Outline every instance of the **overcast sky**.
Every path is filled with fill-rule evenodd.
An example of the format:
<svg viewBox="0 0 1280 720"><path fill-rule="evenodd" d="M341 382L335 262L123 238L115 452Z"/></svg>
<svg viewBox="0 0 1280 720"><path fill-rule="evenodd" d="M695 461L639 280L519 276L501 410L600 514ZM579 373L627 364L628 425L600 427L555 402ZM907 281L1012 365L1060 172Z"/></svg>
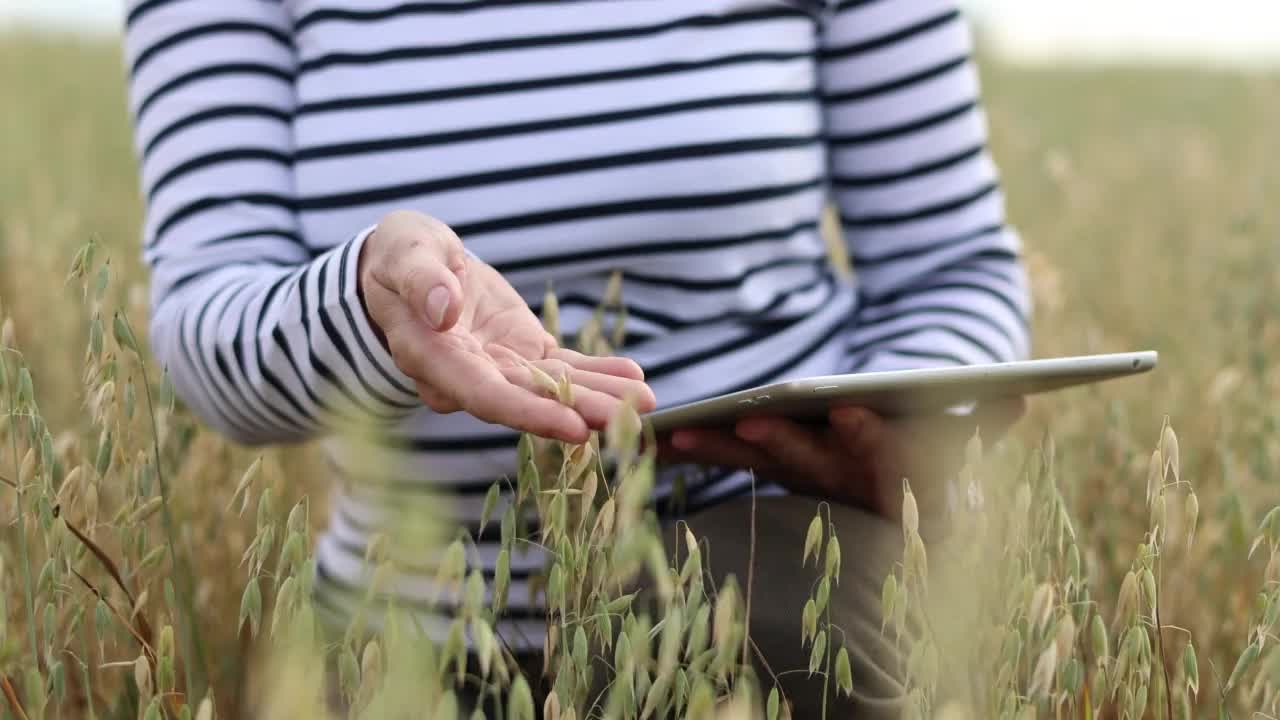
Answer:
<svg viewBox="0 0 1280 720"><path fill-rule="evenodd" d="M987 21L998 48L1008 55L1025 60L1052 60L1067 57L1101 60L1117 58L1164 58L1221 63L1263 63L1280 66L1280 0L1032 0L967 0L966 4ZM22 22L114 32L125 0L0 0L0 24Z"/></svg>

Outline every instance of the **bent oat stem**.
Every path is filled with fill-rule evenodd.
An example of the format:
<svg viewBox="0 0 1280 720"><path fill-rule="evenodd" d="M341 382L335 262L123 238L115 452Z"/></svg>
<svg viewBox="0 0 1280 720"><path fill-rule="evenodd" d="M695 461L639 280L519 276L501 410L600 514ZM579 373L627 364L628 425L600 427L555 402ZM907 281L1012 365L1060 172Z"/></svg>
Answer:
<svg viewBox="0 0 1280 720"><path fill-rule="evenodd" d="M8 677L4 675L0 675L0 684L7 701L13 710L16 716L21 720L30 720L17 696Z"/></svg>

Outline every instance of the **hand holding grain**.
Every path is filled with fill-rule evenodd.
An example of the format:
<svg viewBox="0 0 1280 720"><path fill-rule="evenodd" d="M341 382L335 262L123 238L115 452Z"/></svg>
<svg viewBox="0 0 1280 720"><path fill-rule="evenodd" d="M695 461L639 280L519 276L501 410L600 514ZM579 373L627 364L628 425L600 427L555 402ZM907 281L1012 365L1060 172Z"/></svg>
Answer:
<svg viewBox="0 0 1280 720"><path fill-rule="evenodd" d="M398 367L415 381L418 394L426 405L438 413L465 411L480 419L538 435L570 442L585 442L591 429L602 429L625 399L641 413L654 408L655 399L637 363L622 357L591 357L560 347L513 287L493 267L468 255L456 234L442 222L416 212L399 211L388 214L360 249L359 285L370 319L381 332ZM565 374L573 385L573 405L568 406L551 397L540 386L531 365L557 380Z"/></svg>

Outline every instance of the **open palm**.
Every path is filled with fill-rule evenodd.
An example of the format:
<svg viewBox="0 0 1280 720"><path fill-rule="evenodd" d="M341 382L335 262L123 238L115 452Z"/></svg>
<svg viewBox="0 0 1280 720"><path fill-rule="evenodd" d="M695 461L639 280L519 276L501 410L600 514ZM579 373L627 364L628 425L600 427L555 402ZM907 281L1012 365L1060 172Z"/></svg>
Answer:
<svg viewBox="0 0 1280 720"><path fill-rule="evenodd" d="M458 238L444 225L418 213L393 213L384 219L361 252L361 288L371 320L381 329L399 368L415 380L419 395L430 408L441 413L465 411L481 419L539 435L574 442L586 440L589 430L603 428L625 400L642 413L653 408L656 402L639 366L626 357L592 357L559 347L521 297L494 268L466 254ZM534 368L557 380L565 375L572 384L572 407L552 398L539 381Z"/></svg>

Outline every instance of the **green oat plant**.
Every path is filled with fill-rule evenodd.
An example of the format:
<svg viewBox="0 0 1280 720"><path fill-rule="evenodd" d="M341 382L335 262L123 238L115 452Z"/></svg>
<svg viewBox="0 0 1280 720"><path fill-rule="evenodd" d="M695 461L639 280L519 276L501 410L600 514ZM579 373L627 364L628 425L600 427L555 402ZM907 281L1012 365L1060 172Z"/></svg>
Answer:
<svg viewBox="0 0 1280 720"><path fill-rule="evenodd" d="M226 446L208 441L176 403L172 389L149 365L125 312L112 308L110 264L94 262L99 248L93 242L76 254L67 281L82 290L88 330L81 389L86 425L60 431L47 425L37 403L37 387L0 308L5 344L0 355L0 388L6 400L1 432L12 471L0 475L6 485L0 602L5 622L0 642L0 685L5 713L17 717L200 718L248 713L250 706L216 690L220 682L256 696L269 717L343 715L354 718L453 716L460 710L462 686L478 685L479 696L497 700L497 717L533 718L533 685L493 627L505 606L510 556L536 546L552 558L536 590L549 604L545 670L553 684L538 708L546 718L712 716L728 708L739 713L762 705L748 663L743 599L733 580L718 590L705 583L700 548L685 529L685 557L678 567L667 557L657 520L646 507L653 481L653 451L641 450L639 419L632 410L613 423L607 438L573 446L522 437L519 472L506 488L495 485L486 500L485 523L498 514L503 548L492 587L465 560L470 537L433 526L412 508L365 550L373 578L344 629L325 622L316 601L312 505L305 495L292 500L277 458L269 454L251 460L227 498L187 491L209 465L225 464ZM462 599L461 610L442 637L433 636L388 591L399 564L425 555L438 558L435 578L442 591ZM225 617L209 617L210 609L230 605L213 597L229 591L238 595L238 619L231 634ZM568 382L539 375L549 395L571 402ZM262 648L260 686L248 666L224 662L254 656L247 646ZM609 340L588 330L583 336L598 347Z"/></svg>
<svg viewBox="0 0 1280 720"><path fill-rule="evenodd" d="M471 536L433 522L427 510L410 504L364 551L373 574L350 613L334 621L317 602L313 501L284 482L284 461L274 453L248 458L235 485L208 471L241 457L185 416L163 376L148 367L142 341L112 298L110 266L91 243L74 256L68 280L83 296L87 337L81 381L84 426L51 428L40 411L37 386L0 307L0 393L4 398L3 544L0 548L0 693L5 714L22 720L63 717L209 720L236 716L386 718L530 718L788 717L787 700L753 671L748 616L751 598L733 578L714 588L703 566L706 547L683 525L671 547L647 503L654 481L653 446L634 411L624 410L604 434L578 446L522 436L516 476L493 485L485 499L483 525L498 524L502 547L492 583L467 563ZM1244 706L1274 718L1280 698L1274 626L1280 614L1280 508L1265 516L1249 555L1265 546L1270 555L1243 650L1229 673L1212 666L1218 697L1202 699L1200 662L1189 632L1165 615L1162 589L1195 541L1200 503L1181 465L1178 437L1167 418L1145 466L1147 523L1112 603L1102 603L1072 519L1051 435L1028 453L1008 442L987 451L975 435L954 484L945 540L925 547L914 491L904 482L902 563L883 583L883 630L909 646L901 666L908 717L987 718L1189 718L1211 706L1224 718ZM850 692L854 681L842 629L832 623L827 601L839 582L843 554L827 506L820 504L797 560L821 569L798 624L811 657L806 672L824 677L824 692ZM496 628L508 600L511 557L534 549L547 554L547 570L530 586L548 607L544 667L522 668ZM460 601L461 612L435 633L391 592L397 572L427 557L442 597ZM604 303L576 339L584 351L605 352L622 340L621 280L615 276ZM572 403L568 381L536 373L545 394ZM558 333L554 295L548 290L544 321ZM233 631L219 609L239 607Z"/></svg>
<svg viewBox="0 0 1280 720"><path fill-rule="evenodd" d="M423 548L423 524L410 512L372 542L365 556L375 568L369 587L336 649L322 647L309 598L310 568L285 579L277 595L271 633L287 628L272 666L278 675L269 704L271 716L310 717L325 713L324 656L336 656L336 682L349 718L419 717L454 718L465 712L463 697L477 698L471 717L485 717L486 708L506 718L584 718L714 717L719 712L743 713L760 706L757 687L748 665L744 609L735 580L716 591L704 579L701 548L686 527L683 536L685 557L678 565L667 556L658 522L646 505L655 479L653 450L641 450L639 416L626 407L610 426L603 443L597 434L579 446L524 436L519 441L516 478L494 484L485 495L480 528L499 523L501 544L492 585L465 561L474 538L461 531L435 537L441 550L434 580L442 590L461 598L461 610L440 637L433 637L384 589L411 547ZM546 571L531 584L531 592L544 598L548 609L542 672L550 688L541 698L495 627L509 597L511 557L538 548L549 557ZM601 352L621 337L617 328L605 339L602 308L578 335L579 348ZM571 384L529 366L546 395L572 404ZM241 610L256 626L261 600L252 573ZM549 330L558 335L556 301L550 291L543 316ZM605 305L621 304L620 278L614 277Z"/></svg>
<svg viewBox="0 0 1280 720"><path fill-rule="evenodd" d="M941 563L928 562L918 536L919 519L910 486L904 487L904 559L885 580L882 597L883 623L900 637L912 630L914 641L903 669L908 684L908 717L983 718L1165 718L1197 718L1201 676L1196 648L1188 631L1163 615L1162 586L1195 541L1200 503L1191 483L1182 476L1177 435L1166 418L1147 466L1145 495L1150 519L1109 614L1095 593L1058 477L1054 439L1047 435L1039 448L1022 458L1006 447L984 459L980 438L971 439L956 485L947 540L933 547ZM1215 702L1219 717L1231 717L1231 707L1259 708L1252 717L1272 717L1279 702L1275 671L1280 668L1280 653L1267 646L1280 611L1280 593L1274 580L1280 511L1267 514L1253 548L1265 545L1272 551L1265 590L1258 595L1258 615L1245 648ZM945 587L945 603L930 596L931 574L936 574L932 588ZM1244 697L1230 700L1227 693L1243 689Z"/></svg>
<svg viewBox="0 0 1280 720"><path fill-rule="evenodd" d="M156 698L130 697L129 703L174 702L179 654L197 661L181 664L185 687L204 690L200 629L194 622L163 622L157 634L148 619L150 608L163 603L171 619L195 615L189 573L175 550L182 541L172 516L161 446L182 441L163 420L172 409L172 393L153 385L131 326L119 313L108 318L103 308L110 270L105 263L93 271L93 244L76 255L68 281L81 283L90 313L89 345L84 356L85 409L99 431L94 443L84 447L72 433L54 433L41 414L32 377L21 353L7 343L0 351L0 390L7 401L2 434L13 475L2 478L13 495L5 507L12 512L5 539L17 545L17 561L0 582L19 581L23 620L11 624L5 612L6 626L25 630L25 643L0 642L5 671L0 679L10 709L20 717L43 717L52 701L61 713L68 700L90 718L115 706L92 691L95 676L128 665ZM107 661L105 647L120 632L127 632L137 660ZM114 507L109 518L102 515L107 503Z"/></svg>
<svg viewBox="0 0 1280 720"><path fill-rule="evenodd" d="M853 688L852 670L845 639L836 651L837 634L844 639L844 630L832 622L829 601L832 588L838 587L842 559L840 542L830 512L830 506L824 502L819 504L817 511L806 532L802 563L806 565L811 553L816 567L821 567L821 573L812 594L803 607L801 620L802 644L810 645L810 656L807 671L811 676L818 672L823 680L823 717L825 718L828 705L828 694L834 679L837 692L851 695ZM779 689L775 686L769 694L766 707L768 720L779 717Z"/></svg>
<svg viewBox="0 0 1280 720"><path fill-rule="evenodd" d="M935 717L1000 718L1004 701L1016 716L1119 718L1147 675L1145 717L1168 716L1162 685L1190 688L1190 717L1280 718L1273 691L1280 673L1272 622L1277 585L1275 490L1280 458L1280 367L1273 360L1280 337L1280 262L1276 118L1280 116L1280 78L1273 72L1114 65L1038 67L1007 65L978 47L993 152L1009 187L1009 216L1022 237L1035 303L1036 356L1150 347L1162 350L1162 368L1144 379L1040 397L1004 446L987 448L973 496L957 484L958 530L987 538L978 547L929 547L927 602L939 652ZM113 314L121 308L145 346L146 276L137 248L142 218L117 41L11 31L0 41L0 94L22 111L0 113L0 363L0 478L0 549L0 718L32 717L42 700L45 717L136 718L152 704L140 702L134 667L145 646L174 661L174 689L159 668L144 680L164 716L289 717L296 688L325 684L316 672L334 672L345 628L317 633L306 666L290 664L286 629L313 627L311 541L326 517L325 472L313 448L245 450L202 428L169 400L158 368L149 373L179 555L191 569L195 616L186 615L158 507L131 517L158 494L153 445L136 359L113 338ZM1164 488L1165 535L1138 561L1153 524L1145 480L1165 412L1178 428L1181 482ZM58 277L89 236L100 235L96 255L113 257L106 293L70 301ZM257 536L261 494L269 492L270 553L262 553L259 610L250 597L243 629L234 626L256 559L240 563ZM1055 655L1051 691L1028 692L1047 637L1067 614L1075 627L1072 655ZM367 653L369 674L395 686L409 629L400 647L381 642ZM367 647L352 640L345 678L360 680ZM1186 543L1187 490L1194 483L1199 515L1193 543ZM298 571L276 567L279 551L303 545ZM404 562L381 542L371 546L371 565ZM1147 567L1158 592L1159 623L1144 597ZM204 657L194 660L183 647L189 630L198 630ZM188 663L207 680L209 701L186 681ZM1137 671L1118 667L1126 642L1139 648ZM423 544L442 552L455 538L437 528ZM917 602L904 616L904 630L917 634ZM251 465L250 482L227 511L233 490ZM943 582L978 567L960 590ZM98 278L101 258L70 289ZM90 540L110 565L77 538L65 521ZM1043 480L1045 458L1052 458L1053 491ZM1038 633L1027 619L1051 608ZM845 546L845 574L860 549ZM980 594L960 591L981 581L991 585ZM923 512L927 489L912 479ZM253 612L259 612L259 636L250 639ZM291 529L288 515L308 496ZM1040 436L1051 426L1057 450Z"/></svg>

